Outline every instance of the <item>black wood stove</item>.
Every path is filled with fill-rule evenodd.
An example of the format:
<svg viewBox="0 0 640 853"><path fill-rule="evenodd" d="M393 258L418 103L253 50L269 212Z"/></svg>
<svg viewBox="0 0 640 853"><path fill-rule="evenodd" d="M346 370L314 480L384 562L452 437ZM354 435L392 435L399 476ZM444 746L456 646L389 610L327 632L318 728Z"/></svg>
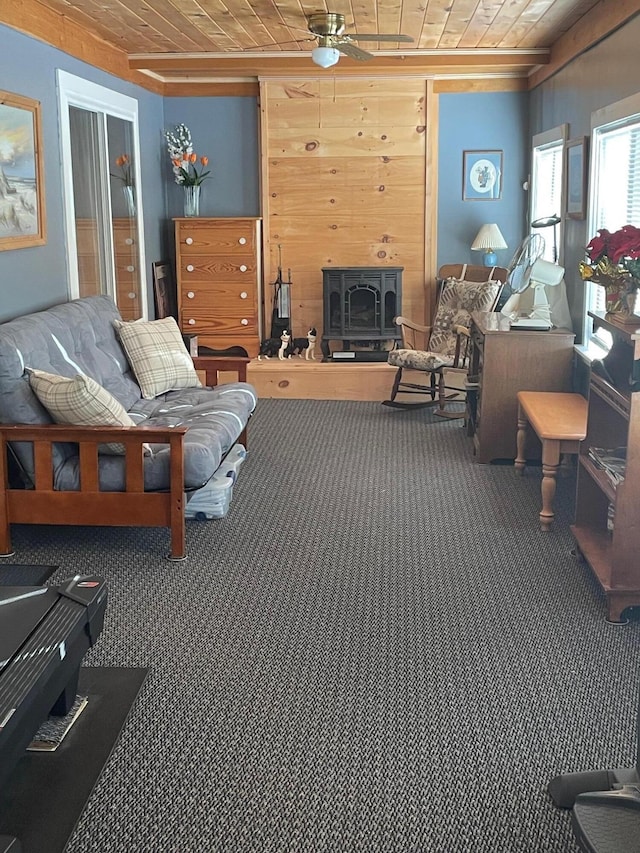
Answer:
<svg viewBox="0 0 640 853"><path fill-rule="evenodd" d="M329 341L343 341L343 351L332 353L335 360L386 360L386 352L382 346L385 342L400 339L400 333L393 319L401 313L402 267L333 267L323 268L324 325L322 339L322 350L325 358L331 357ZM371 350L354 352L350 350L352 342L361 346L371 345Z"/></svg>

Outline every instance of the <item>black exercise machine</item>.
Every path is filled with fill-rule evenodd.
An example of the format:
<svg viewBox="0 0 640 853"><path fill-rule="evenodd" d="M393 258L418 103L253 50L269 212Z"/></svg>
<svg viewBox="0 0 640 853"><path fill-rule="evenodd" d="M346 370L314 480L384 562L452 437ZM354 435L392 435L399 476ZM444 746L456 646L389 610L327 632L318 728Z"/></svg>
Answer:
<svg viewBox="0 0 640 853"><path fill-rule="evenodd" d="M102 632L107 599L107 588L103 579L95 576L77 575L56 586L30 586L0 587L0 820L4 821L5 811L10 804L5 797L7 782L41 724L51 715L63 717L68 714L76 698L79 673L83 657ZM0 834L0 853L22 853L21 845L12 832L8 835L3 824Z"/></svg>
<svg viewBox="0 0 640 853"><path fill-rule="evenodd" d="M640 853L640 708L637 723L636 764L631 768L607 769L564 774L554 777L548 785L548 791L555 805L561 808L572 809L572 826L575 837L582 851L586 853Z"/></svg>

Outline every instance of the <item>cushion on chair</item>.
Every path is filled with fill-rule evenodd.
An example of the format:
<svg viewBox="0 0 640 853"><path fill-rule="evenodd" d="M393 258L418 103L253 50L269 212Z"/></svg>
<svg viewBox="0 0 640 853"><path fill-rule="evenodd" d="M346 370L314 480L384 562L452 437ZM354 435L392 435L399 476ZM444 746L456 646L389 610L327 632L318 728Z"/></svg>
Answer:
<svg viewBox="0 0 640 853"><path fill-rule="evenodd" d="M159 320L126 322L115 320L114 325L140 387L143 399L153 399L169 391L193 387L202 387L191 358L187 351L178 326L174 318L170 317Z"/></svg>
<svg viewBox="0 0 640 853"><path fill-rule="evenodd" d="M429 342L429 351L449 356L451 365L455 353L457 337L452 330L454 326L459 325L469 328L471 324L471 312L476 311L488 311L492 309L499 294L502 284L496 281L474 282L451 278L446 280L441 289L437 309Z"/></svg>
<svg viewBox="0 0 640 853"><path fill-rule="evenodd" d="M447 356L439 353L408 349L396 349L389 352L387 362L392 366L425 371L435 371L444 366L453 366L453 356Z"/></svg>

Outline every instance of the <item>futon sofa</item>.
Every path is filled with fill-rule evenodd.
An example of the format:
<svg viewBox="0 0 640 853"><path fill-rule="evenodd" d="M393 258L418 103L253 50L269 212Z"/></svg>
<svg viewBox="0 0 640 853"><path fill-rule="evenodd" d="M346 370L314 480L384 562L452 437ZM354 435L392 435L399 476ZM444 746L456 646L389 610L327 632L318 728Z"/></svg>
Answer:
<svg viewBox="0 0 640 853"><path fill-rule="evenodd" d="M0 324L0 554L11 554L10 524L50 524L163 526L171 528L170 558L181 559L186 555L184 507L190 494L205 486L236 441L246 445L246 425L256 403L255 389L246 382L246 358L190 357L174 319L124 324L112 299L106 296L92 296L76 300ZM230 371L239 381L218 385L219 372ZM77 416L76 397L81 398L82 416ZM90 416L84 415L87 395ZM202 387L197 371L207 379Z"/></svg>

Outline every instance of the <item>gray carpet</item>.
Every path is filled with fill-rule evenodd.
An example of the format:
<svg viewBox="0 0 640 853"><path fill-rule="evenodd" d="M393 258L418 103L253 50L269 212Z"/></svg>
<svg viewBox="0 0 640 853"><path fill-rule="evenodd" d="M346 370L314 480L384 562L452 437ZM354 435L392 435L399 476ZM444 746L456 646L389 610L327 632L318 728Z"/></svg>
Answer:
<svg viewBox="0 0 640 853"><path fill-rule="evenodd" d="M58 578L83 568L106 576L111 590L105 632L85 662L95 666L150 666L151 671L127 725L69 845L67 853L143 853L405 851L425 853L564 853L574 851L568 814L553 808L544 789L557 772L633 763L639 621L621 627L606 623L604 602L589 571L572 556L573 478L560 479L556 504L557 524L549 535L539 532L540 470L533 469L521 480L508 465L477 466L460 421L442 421L427 411L398 412L373 403L264 400L251 423L249 451L226 519L188 523L188 561L167 562L168 534L157 530L18 527L15 534L16 561L59 564Z"/></svg>
<svg viewBox="0 0 640 853"><path fill-rule="evenodd" d="M45 584L48 579L56 570L57 566L29 565L21 565L13 564L0 559L0 586L18 586L31 585L36 586Z"/></svg>

